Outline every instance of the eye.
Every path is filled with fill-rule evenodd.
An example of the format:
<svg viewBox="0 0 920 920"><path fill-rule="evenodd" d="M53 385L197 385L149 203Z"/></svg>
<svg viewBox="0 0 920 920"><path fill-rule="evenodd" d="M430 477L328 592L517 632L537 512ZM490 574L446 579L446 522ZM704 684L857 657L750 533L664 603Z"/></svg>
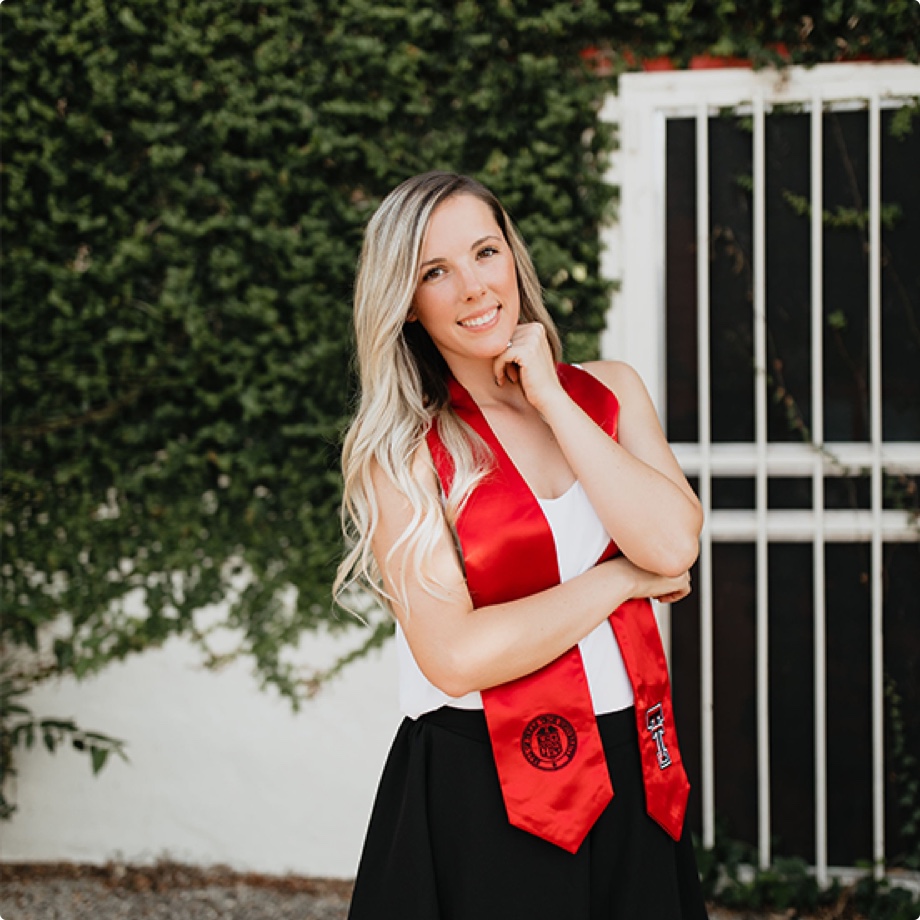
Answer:
<svg viewBox="0 0 920 920"><path fill-rule="evenodd" d="M425 282L433 280L439 277L445 270L440 266L434 266L425 272L422 277L422 281Z"/></svg>
<svg viewBox="0 0 920 920"><path fill-rule="evenodd" d="M484 247L477 253L480 258L488 258L500 253L497 247L489 245Z"/></svg>

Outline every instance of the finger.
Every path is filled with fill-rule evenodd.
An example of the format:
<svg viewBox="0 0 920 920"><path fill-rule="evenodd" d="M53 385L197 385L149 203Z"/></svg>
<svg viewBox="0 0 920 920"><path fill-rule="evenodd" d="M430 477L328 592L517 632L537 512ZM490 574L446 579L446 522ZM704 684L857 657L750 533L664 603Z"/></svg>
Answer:
<svg viewBox="0 0 920 920"><path fill-rule="evenodd" d="M687 596L687 592L673 592L655 599L662 604L672 604L677 602Z"/></svg>
<svg viewBox="0 0 920 920"><path fill-rule="evenodd" d="M506 378L513 383L517 383L520 378L520 371L518 365L514 360L514 356L511 352L514 347L513 341L509 341L503 351L495 358L494 367L496 384L501 386Z"/></svg>
<svg viewBox="0 0 920 920"><path fill-rule="evenodd" d="M655 598L661 603L674 603L682 599L691 593L691 587L688 585L666 593Z"/></svg>
<svg viewBox="0 0 920 920"><path fill-rule="evenodd" d="M507 360L512 361L522 367L525 363L529 367L539 368L543 357L540 341L528 327L519 327L515 331L505 353Z"/></svg>

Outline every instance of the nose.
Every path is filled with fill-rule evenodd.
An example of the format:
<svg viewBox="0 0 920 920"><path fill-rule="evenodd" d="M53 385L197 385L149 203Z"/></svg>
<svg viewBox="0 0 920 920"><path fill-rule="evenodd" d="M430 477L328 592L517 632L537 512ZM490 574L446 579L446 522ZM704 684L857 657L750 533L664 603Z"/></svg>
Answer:
<svg viewBox="0 0 920 920"><path fill-rule="evenodd" d="M468 301L475 300L484 295L486 291L486 287L475 265L468 265L463 268L461 272L461 287L464 299Z"/></svg>

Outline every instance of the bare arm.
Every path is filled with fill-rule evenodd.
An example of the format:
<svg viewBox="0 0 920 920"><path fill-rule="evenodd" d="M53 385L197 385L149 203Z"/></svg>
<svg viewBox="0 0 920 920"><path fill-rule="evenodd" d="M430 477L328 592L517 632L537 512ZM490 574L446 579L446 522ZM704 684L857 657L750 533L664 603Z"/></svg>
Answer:
<svg viewBox="0 0 920 920"><path fill-rule="evenodd" d="M663 597L674 600L689 593L689 578L685 571L672 578L643 571L623 556L610 560L569 581L520 600L474 609L446 523L439 537L427 574L441 585L444 597L433 597L417 579L401 547L389 555L411 519L410 503L378 467L374 472L374 485L381 516L372 544L389 595L398 597L396 586L405 581L407 607L397 602L392 605L416 660L426 677L448 695L457 696L494 686L533 672L573 647L624 601L633 597ZM438 486L425 448L415 459L415 476L434 494Z"/></svg>
<svg viewBox="0 0 920 920"><path fill-rule="evenodd" d="M665 438L647 390L634 369L620 362L592 362L584 368L615 392L620 404L617 442L611 438L571 399L559 383L542 327L535 323L517 327L514 349L497 358L497 379L507 378L520 383L527 398L551 428L569 464L583 486L606 529L624 555L641 568L666 575L678 575L691 567L696 558L703 513ZM512 360L515 366L510 374L505 369Z"/></svg>
<svg viewBox="0 0 920 920"><path fill-rule="evenodd" d="M638 566L663 574L676 575L690 568L697 557L702 515L700 504L679 467L661 429L654 407L641 379L629 365L611 362L596 362L584 367L617 394L620 404L617 442L608 437L567 395L550 403L543 412L579 481L585 489L606 528L622 552Z"/></svg>

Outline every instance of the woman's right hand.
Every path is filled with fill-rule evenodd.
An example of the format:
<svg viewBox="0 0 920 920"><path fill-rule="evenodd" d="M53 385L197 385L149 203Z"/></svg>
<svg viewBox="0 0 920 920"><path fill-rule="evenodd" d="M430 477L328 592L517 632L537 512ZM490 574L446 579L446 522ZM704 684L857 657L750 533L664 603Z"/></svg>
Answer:
<svg viewBox="0 0 920 920"><path fill-rule="evenodd" d="M687 571L678 576L664 576L643 569L637 566L624 556L620 555L602 564L617 566L630 580L632 587L630 598L652 598L662 603L670 604L675 603L690 594L692 589L690 572Z"/></svg>

